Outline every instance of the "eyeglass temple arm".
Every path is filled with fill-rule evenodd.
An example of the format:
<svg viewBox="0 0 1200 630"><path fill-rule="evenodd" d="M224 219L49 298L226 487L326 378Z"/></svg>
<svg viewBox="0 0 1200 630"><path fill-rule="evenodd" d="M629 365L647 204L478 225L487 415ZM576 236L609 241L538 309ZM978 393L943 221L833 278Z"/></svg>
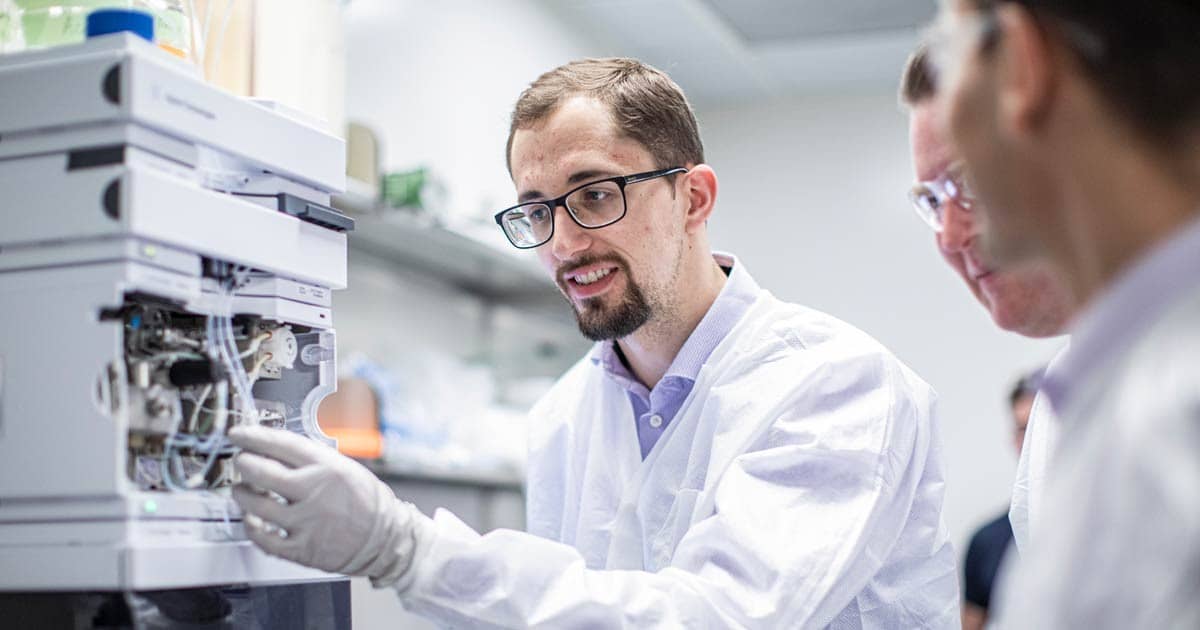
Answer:
<svg viewBox="0 0 1200 630"><path fill-rule="evenodd" d="M681 167L670 168L637 174L625 177L624 181L626 185L636 183L647 180L674 174L687 172L688 169Z"/></svg>

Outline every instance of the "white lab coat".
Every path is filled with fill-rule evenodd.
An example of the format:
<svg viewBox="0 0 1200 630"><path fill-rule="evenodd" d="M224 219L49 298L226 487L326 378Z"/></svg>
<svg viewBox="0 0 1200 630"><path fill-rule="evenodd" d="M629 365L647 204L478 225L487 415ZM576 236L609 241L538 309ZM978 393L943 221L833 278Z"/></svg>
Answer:
<svg viewBox="0 0 1200 630"><path fill-rule="evenodd" d="M1051 462L1056 449L1061 428L1058 419L1048 397L1040 391L1036 396L1031 410L1019 458L1012 492L1009 518L1018 552L1027 554L1033 533L1042 527L1041 519L1045 509L1044 500ZM1066 350L1059 352L1046 369L1046 373L1052 373L1056 364Z"/></svg>
<svg viewBox="0 0 1200 630"><path fill-rule="evenodd" d="M944 487L940 438L931 410L933 394L929 387L868 336L824 314L778 301L764 291L699 372L695 387L645 461L641 460L632 409L626 392L586 357L566 374L534 410L527 493L529 534L502 530L480 537L444 510L434 516L435 535L402 599L407 608L454 627L651 628L958 628L959 612L954 556L941 516Z"/></svg>
<svg viewBox="0 0 1200 630"><path fill-rule="evenodd" d="M1049 479L1043 522L1012 577L1004 597L1001 628L1117 628L1200 629L1200 285L1132 339L1113 340L1127 345L1079 381L1067 407L1060 410L1061 435ZM1193 278L1161 278L1165 282L1196 282Z"/></svg>

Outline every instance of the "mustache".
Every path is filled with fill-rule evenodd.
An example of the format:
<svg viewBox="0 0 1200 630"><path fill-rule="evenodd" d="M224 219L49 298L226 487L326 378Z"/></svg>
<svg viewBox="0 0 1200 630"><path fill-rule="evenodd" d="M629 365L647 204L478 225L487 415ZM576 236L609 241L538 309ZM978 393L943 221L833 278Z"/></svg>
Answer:
<svg viewBox="0 0 1200 630"><path fill-rule="evenodd" d="M580 268L590 265L601 263L609 263L616 266L628 275L629 269L628 263L620 256L616 253L597 256L585 256L560 266L556 272L556 279L559 284L566 284L566 275Z"/></svg>

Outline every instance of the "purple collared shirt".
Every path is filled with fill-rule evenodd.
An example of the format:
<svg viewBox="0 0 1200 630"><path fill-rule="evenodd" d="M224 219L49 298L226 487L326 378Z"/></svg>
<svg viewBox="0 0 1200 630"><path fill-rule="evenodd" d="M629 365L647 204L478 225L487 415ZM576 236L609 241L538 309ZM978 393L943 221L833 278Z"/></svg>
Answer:
<svg viewBox="0 0 1200 630"><path fill-rule="evenodd" d="M615 349L615 341L598 343L591 356L592 361L601 365L607 375L623 387L627 392L633 409L641 454L644 460L664 432L693 388L699 371L714 350L733 328L757 297L760 290L758 285L733 255L714 253L715 261L728 271L728 279L714 302L673 360L664 376L651 390L635 378L625 366Z"/></svg>
<svg viewBox="0 0 1200 630"><path fill-rule="evenodd" d="M1168 309L1175 301L1200 284L1200 218L1173 235L1123 272L1087 309L1073 330L1070 347L1060 364L1047 374L1043 388L1056 411L1061 412L1071 404L1075 387L1086 380L1089 375L1120 354Z"/></svg>

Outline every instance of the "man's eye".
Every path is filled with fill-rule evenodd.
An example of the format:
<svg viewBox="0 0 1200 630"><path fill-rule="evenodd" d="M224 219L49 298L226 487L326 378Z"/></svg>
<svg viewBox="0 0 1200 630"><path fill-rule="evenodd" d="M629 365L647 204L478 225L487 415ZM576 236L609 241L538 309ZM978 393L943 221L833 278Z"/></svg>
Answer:
<svg viewBox="0 0 1200 630"><path fill-rule="evenodd" d="M547 219L549 214L548 210L543 207L539 207L532 210L528 213L530 220L537 222L543 221Z"/></svg>

